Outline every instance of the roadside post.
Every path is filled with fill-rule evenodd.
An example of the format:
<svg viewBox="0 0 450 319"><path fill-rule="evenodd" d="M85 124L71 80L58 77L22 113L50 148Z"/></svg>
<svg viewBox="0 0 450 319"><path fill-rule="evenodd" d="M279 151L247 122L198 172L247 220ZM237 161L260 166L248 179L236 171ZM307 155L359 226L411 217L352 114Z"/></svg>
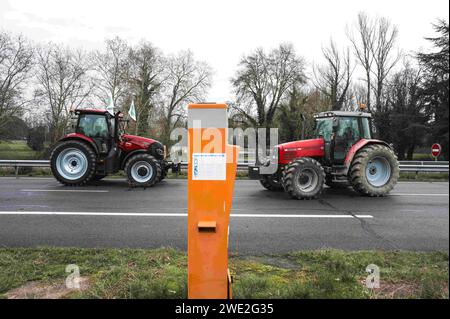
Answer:
<svg viewBox="0 0 450 319"><path fill-rule="evenodd" d="M227 144L228 130L227 104L189 104L188 109L188 252L188 299L224 299L231 298L231 279L228 267L228 253L229 219L238 158L238 147Z"/></svg>

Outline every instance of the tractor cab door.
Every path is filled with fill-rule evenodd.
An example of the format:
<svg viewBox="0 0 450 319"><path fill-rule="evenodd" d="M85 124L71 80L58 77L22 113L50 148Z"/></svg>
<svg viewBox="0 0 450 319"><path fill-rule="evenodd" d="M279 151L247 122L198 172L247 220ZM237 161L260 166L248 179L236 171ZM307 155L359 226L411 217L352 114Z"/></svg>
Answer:
<svg viewBox="0 0 450 319"><path fill-rule="evenodd" d="M339 117L335 119L338 121L334 126L334 133L333 162L338 165L343 164L347 154L353 145L361 139L359 125L359 117Z"/></svg>
<svg viewBox="0 0 450 319"><path fill-rule="evenodd" d="M98 149L102 155L107 155L112 146L113 138L111 132L111 128L108 120L106 116L102 114L81 114L78 122L77 133L82 134L93 139Z"/></svg>
<svg viewBox="0 0 450 319"><path fill-rule="evenodd" d="M333 118L329 117L327 118L317 118L315 124L315 138L322 138L324 141L324 148L325 156L324 160L325 164L330 165L332 162L332 152L333 130Z"/></svg>

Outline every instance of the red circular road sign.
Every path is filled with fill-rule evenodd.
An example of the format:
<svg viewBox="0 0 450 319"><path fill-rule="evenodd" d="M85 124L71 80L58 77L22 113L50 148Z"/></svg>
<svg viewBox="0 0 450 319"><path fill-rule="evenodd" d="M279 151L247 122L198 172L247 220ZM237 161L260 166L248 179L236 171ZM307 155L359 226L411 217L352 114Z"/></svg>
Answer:
<svg viewBox="0 0 450 319"><path fill-rule="evenodd" d="M441 153L442 149L441 145L437 143L436 143L432 145L431 152L432 156L437 158Z"/></svg>

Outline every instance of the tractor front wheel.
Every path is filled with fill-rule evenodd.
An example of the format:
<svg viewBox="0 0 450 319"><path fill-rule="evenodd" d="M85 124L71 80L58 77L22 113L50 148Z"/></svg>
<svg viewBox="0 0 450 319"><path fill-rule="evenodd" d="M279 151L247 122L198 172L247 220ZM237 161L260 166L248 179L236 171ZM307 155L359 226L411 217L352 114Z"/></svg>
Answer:
<svg viewBox="0 0 450 319"><path fill-rule="evenodd" d="M397 158L392 149L386 146L378 144L370 145L358 151L354 159L350 168L349 179L355 191L366 196L377 197L384 196L392 190L398 181L399 175L399 165Z"/></svg>
<svg viewBox="0 0 450 319"><path fill-rule="evenodd" d="M128 179L130 185L134 187L150 187L156 184L161 179L162 169L159 161L149 154L138 154L133 156L126 162L124 170L127 175Z"/></svg>
<svg viewBox="0 0 450 319"><path fill-rule="evenodd" d="M278 177L273 175L265 175L267 176L263 176L260 180L261 185L268 190L273 191L279 191L283 190L283 186L282 186Z"/></svg>
<svg viewBox="0 0 450 319"><path fill-rule="evenodd" d="M52 173L59 182L65 185L72 186L79 186L84 185L92 179L95 173L96 167L96 155L93 149L84 143L79 141L63 141L56 145L51 154L50 159Z"/></svg>
<svg viewBox="0 0 450 319"><path fill-rule="evenodd" d="M322 192L325 178L325 173L323 168L320 163L313 159L305 157L295 160L288 165L284 171L283 176L282 183L285 190L292 198L299 199L312 199L317 197Z"/></svg>

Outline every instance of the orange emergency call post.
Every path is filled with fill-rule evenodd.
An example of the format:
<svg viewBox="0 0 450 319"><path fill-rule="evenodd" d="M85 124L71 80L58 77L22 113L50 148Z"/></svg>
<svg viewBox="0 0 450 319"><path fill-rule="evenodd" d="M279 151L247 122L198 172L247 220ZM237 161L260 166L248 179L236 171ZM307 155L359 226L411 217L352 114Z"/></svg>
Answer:
<svg viewBox="0 0 450 319"><path fill-rule="evenodd" d="M188 297L195 299L222 299L231 298L231 282L228 267L228 249L229 219L238 158L238 147L227 144L228 131L227 104L189 104L188 109L188 146L189 150L188 159Z"/></svg>

